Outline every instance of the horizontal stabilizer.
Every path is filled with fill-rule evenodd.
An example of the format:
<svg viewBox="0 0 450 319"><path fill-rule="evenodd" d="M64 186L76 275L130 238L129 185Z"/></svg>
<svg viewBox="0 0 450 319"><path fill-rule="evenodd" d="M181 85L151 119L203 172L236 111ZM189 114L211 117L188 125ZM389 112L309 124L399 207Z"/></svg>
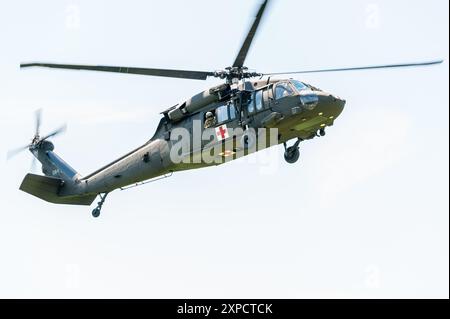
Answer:
<svg viewBox="0 0 450 319"><path fill-rule="evenodd" d="M21 184L20 189L21 190L48 202L57 204L80 205L84 205L89 206L96 199L96 195L68 196L62 197L58 195L60 187L63 185L63 181L61 179L52 177L38 175L32 174L27 174Z"/></svg>

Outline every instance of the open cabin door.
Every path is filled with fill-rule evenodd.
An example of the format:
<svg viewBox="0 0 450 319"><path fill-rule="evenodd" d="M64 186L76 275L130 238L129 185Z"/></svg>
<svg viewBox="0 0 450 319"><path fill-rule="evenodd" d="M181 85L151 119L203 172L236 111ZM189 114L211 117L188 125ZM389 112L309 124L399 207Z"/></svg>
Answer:
<svg viewBox="0 0 450 319"><path fill-rule="evenodd" d="M234 135L236 129L240 127L239 104L239 100L231 100L219 105L214 109L210 111L214 117L212 121L208 116L208 112L203 113L202 152L209 152L215 156L228 156L234 153L236 146ZM215 149L214 154L212 149Z"/></svg>

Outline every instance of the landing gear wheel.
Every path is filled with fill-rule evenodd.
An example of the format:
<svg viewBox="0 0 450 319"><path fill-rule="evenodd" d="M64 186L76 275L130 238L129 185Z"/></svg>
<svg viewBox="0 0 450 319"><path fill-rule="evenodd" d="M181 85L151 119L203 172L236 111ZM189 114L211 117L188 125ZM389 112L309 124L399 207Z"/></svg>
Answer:
<svg viewBox="0 0 450 319"><path fill-rule="evenodd" d="M287 148L284 154L284 157L287 163L292 164L296 163L299 160L300 154L299 148L297 147L292 146L292 147Z"/></svg>
<svg viewBox="0 0 450 319"><path fill-rule="evenodd" d="M100 198L100 201L98 203L96 208L92 211L92 215L94 218L98 218L100 215L102 207L105 201L108 194L109 193L105 193L102 195L103 194L99 194Z"/></svg>
<svg viewBox="0 0 450 319"><path fill-rule="evenodd" d="M324 137L326 135L325 128L321 128L319 131L319 135L322 137Z"/></svg>
<svg viewBox="0 0 450 319"><path fill-rule="evenodd" d="M300 156L299 145L301 143L302 139L300 138L298 138L296 142L291 147L287 147L287 143L285 142L284 141L284 146L285 150L284 157L287 163L292 164L296 163L299 159Z"/></svg>
<svg viewBox="0 0 450 319"><path fill-rule="evenodd" d="M100 216L100 212L101 212L99 208L95 208L92 212L92 216L95 218L98 218Z"/></svg>

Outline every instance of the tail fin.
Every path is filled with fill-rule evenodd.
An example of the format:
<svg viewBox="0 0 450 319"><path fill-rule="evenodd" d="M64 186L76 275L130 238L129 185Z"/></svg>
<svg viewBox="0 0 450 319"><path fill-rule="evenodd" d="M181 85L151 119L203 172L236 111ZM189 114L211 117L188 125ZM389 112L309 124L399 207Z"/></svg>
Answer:
<svg viewBox="0 0 450 319"><path fill-rule="evenodd" d="M66 182L73 181L81 176L74 169L55 153L52 151L46 151L42 159L40 155L38 158L41 162L43 166L43 171L46 176L52 177L59 178Z"/></svg>
<svg viewBox="0 0 450 319"><path fill-rule="evenodd" d="M64 183L62 179L53 177L37 175L33 174L27 174L24 179L19 189L46 201L57 204L82 205L90 206L97 196L95 195L90 195L72 196L62 197L58 196L59 191Z"/></svg>

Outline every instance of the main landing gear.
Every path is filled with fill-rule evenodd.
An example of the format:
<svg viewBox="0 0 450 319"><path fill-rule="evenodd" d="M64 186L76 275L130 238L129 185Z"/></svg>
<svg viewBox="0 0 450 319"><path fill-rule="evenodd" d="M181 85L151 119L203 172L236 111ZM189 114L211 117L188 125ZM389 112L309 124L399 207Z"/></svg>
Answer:
<svg viewBox="0 0 450 319"><path fill-rule="evenodd" d="M299 145L302 140L300 139L298 139L293 146L289 147L288 148L286 143L285 141L284 145L285 150L284 157L287 163L292 164L296 163L299 159L300 156Z"/></svg>
<svg viewBox="0 0 450 319"><path fill-rule="evenodd" d="M321 128L319 131L319 133L320 137L324 137L326 134L325 128Z"/></svg>
<svg viewBox="0 0 450 319"><path fill-rule="evenodd" d="M99 217L101 212L102 207L105 201L108 194L109 193L105 193L102 195L103 194L99 194L100 198L100 200L97 205L97 206L92 212L92 216L95 218Z"/></svg>

